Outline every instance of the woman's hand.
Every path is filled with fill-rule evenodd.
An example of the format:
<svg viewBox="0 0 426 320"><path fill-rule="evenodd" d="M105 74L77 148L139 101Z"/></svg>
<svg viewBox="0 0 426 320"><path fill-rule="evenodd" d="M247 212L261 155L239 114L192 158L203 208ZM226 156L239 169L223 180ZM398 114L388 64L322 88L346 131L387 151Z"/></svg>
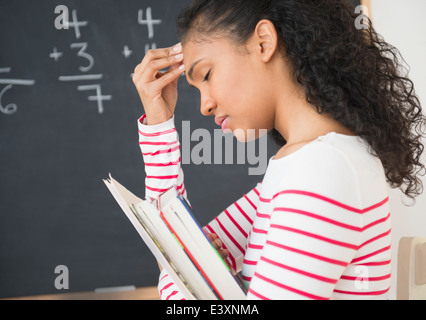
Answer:
<svg viewBox="0 0 426 320"><path fill-rule="evenodd" d="M168 48L149 50L140 64L136 66L132 79L141 99L145 112L148 125L155 125L167 121L173 117L174 111L177 101L178 94L177 87L178 80L185 68L183 64L183 57L181 43ZM165 72L159 71L166 68L170 68Z"/></svg>
<svg viewBox="0 0 426 320"><path fill-rule="evenodd" d="M211 233L207 235L207 236L212 245L214 246L224 260L225 260L225 262L229 255L229 250L225 249L222 248L222 242L215 233ZM160 263L158 262L157 261L160 271L163 269Z"/></svg>
<svg viewBox="0 0 426 320"><path fill-rule="evenodd" d="M211 233L207 236L208 238L212 244L217 250L223 259L225 260L227 259L229 255L229 251L227 249L223 249L222 244L222 242L215 233Z"/></svg>

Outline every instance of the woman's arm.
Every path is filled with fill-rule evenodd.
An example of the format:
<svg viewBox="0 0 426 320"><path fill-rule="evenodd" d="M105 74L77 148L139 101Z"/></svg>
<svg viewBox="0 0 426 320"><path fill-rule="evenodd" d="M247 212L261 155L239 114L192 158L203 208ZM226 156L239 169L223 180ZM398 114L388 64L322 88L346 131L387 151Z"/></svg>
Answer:
<svg viewBox="0 0 426 320"><path fill-rule="evenodd" d="M174 123L174 117L163 123L151 126L145 124L145 115L138 120L139 142L145 165L146 179L146 199L152 202L156 202L160 194L175 185L179 193L187 199L187 193L184 184L184 177L180 159L180 145ZM204 228L206 234L215 233L221 241L224 249L228 250L228 263L236 272L240 271L246 248L247 239L256 211L259 198L259 185L230 206ZM164 268L160 275L159 288L161 299L180 299L184 298Z"/></svg>
<svg viewBox="0 0 426 320"><path fill-rule="evenodd" d="M178 140L178 135L174 123L174 117L167 121L159 124L150 126L146 124L146 115L143 115L138 121L139 143L145 166L145 171L146 175L145 182L145 194L146 200L153 202L157 201L160 195L171 187L176 186L178 192L187 200L187 195L183 180L183 172L181 167L180 154L180 144Z"/></svg>

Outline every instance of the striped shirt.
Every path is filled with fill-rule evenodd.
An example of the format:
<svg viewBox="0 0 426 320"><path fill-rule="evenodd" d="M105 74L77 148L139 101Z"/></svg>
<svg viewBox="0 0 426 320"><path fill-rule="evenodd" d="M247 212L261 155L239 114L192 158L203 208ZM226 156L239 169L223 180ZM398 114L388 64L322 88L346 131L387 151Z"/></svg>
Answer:
<svg viewBox="0 0 426 320"><path fill-rule="evenodd" d="M342 135L333 132L320 137L291 154L279 159L270 159L263 180L215 218L204 228L207 232L217 234L223 243L223 247L229 250L228 262L242 277L248 290L247 299L387 299L391 280L391 227L388 190L382 164L378 159L369 153L368 145L359 137ZM162 124L151 126L144 125L144 115L138 122L140 143L146 170L146 199L155 203L161 193L174 185L187 200L180 160L180 146L173 118ZM185 299L164 268L161 273L158 287L161 299Z"/></svg>

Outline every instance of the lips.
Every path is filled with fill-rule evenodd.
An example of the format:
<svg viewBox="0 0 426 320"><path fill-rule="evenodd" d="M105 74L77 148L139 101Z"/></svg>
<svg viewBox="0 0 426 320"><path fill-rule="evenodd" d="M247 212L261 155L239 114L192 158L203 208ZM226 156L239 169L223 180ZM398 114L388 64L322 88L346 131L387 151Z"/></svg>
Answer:
<svg viewBox="0 0 426 320"><path fill-rule="evenodd" d="M215 118L215 122L217 125L222 127L222 131L225 131L227 128L227 124L229 120L229 117L227 116L220 116L222 117L217 117Z"/></svg>

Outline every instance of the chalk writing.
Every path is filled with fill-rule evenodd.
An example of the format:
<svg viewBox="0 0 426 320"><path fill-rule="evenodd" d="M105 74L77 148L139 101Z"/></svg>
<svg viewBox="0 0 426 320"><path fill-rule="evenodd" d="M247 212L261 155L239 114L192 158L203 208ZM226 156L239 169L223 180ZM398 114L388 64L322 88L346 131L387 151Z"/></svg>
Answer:
<svg viewBox="0 0 426 320"><path fill-rule="evenodd" d="M148 33L148 37L149 39L153 39L154 37L154 25L158 25L161 24L162 21L158 19L152 19L152 11L150 7L149 6L146 10L146 19L143 19L143 10L139 10L138 13L138 23L142 25L147 25Z"/></svg>
<svg viewBox="0 0 426 320"><path fill-rule="evenodd" d="M91 90L95 89L96 91L96 95L94 96L89 96L88 99L90 101L97 101L98 105L98 111L100 115L104 112L103 105L103 101L111 100L113 96L109 95L102 95L101 88L102 87L98 84L94 84L96 85L82 85L78 86L78 90L80 91Z"/></svg>
<svg viewBox="0 0 426 320"><path fill-rule="evenodd" d="M75 54L83 60L82 64L78 66L78 70L83 74L67 75L60 75L57 79L61 82L76 82L85 81L100 80L103 78L103 74L85 74L92 70L95 64L95 60L92 54L88 52L88 42L75 42L70 44L70 48L78 50ZM112 95L106 95L102 94L102 88L100 83L84 85L79 83L77 86L77 91L82 91L95 90L96 94L88 97L88 101L96 101L99 115L100 114L104 113L104 106L103 101L108 101L112 99ZM74 28L76 39L81 39L80 27L88 26L89 21L79 21L77 15L77 10L72 10L72 21L68 21L68 26ZM62 55L62 53L58 52L56 46L50 56L57 61Z"/></svg>
<svg viewBox="0 0 426 320"><path fill-rule="evenodd" d="M128 47L126 44L123 49L122 55L123 54L125 58L128 58L132 53L132 52Z"/></svg>
<svg viewBox="0 0 426 320"><path fill-rule="evenodd" d="M145 44L145 54L151 49L157 49L156 43L152 43L151 45L149 44Z"/></svg>
<svg viewBox="0 0 426 320"><path fill-rule="evenodd" d="M79 53L78 51L77 55L88 60L89 64L86 66L85 67L81 66L79 68L80 71L85 72L90 71L92 68L94 64L94 59L91 55L84 51L87 49L87 43L72 43L71 46L71 48L80 48Z"/></svg>
<svg viewBox="0 0 426 320"><path fill-rule="evenodd" d="M97 80L102 79L103 75L101 74L90 74L88 75L81 75L63 76L59 76L59 81L71 81L88 80Z"/></svg>
<svg viewBox="0 0 426 320"><path fill-rule="evenodd" d="M13 114L17 112L18 107L16 104L12 103L8 104L4 107L2 101L3 96L8 90L12 89L14 85L25 86L32 86L35 84L35 80L17 79L4 78L0 78L0 84L6 84L6 85L0 92L0 111L4 114L9 115ZM0 68L0 73L7 73L11 72L11 67L8 67L4 68Z"/></svg>
<svg viewBox="0 0 426 320"><path fill-rule="evenodd" d="M80 39L81 36L80 31L80 27L83 27L88 25L88 21L78 21L77 16L77 10L73 10L72 13L72 22L68 22L68 26L71 27L73 27L75 31L75 35L77 39Z"/></svg>
<svg viewBox="0 0 426 320"><path fill-rule="evenodd" d="M146 10L146 19L143 19L143 10L139 10L138 13L138 23L142 25L147 25L148 33L148 39L153 39L154 37L154 25L158 25L162 23L162 20L158 19L153 19L152 16L152 10L149 6ZM149 43L145 44L145 54L151 49L156 49L157 47L156 42L151 42L153 43Z"/></svg>
<svg viewBox="0 0 426 320"><path fill-rule="evenodd" d="M49 57L54 59L55 61L56 62L57 62L59 58L63 56L63 53L62 52L58 52L56 47L54 48L52 53L50 53Z"/></svg>

